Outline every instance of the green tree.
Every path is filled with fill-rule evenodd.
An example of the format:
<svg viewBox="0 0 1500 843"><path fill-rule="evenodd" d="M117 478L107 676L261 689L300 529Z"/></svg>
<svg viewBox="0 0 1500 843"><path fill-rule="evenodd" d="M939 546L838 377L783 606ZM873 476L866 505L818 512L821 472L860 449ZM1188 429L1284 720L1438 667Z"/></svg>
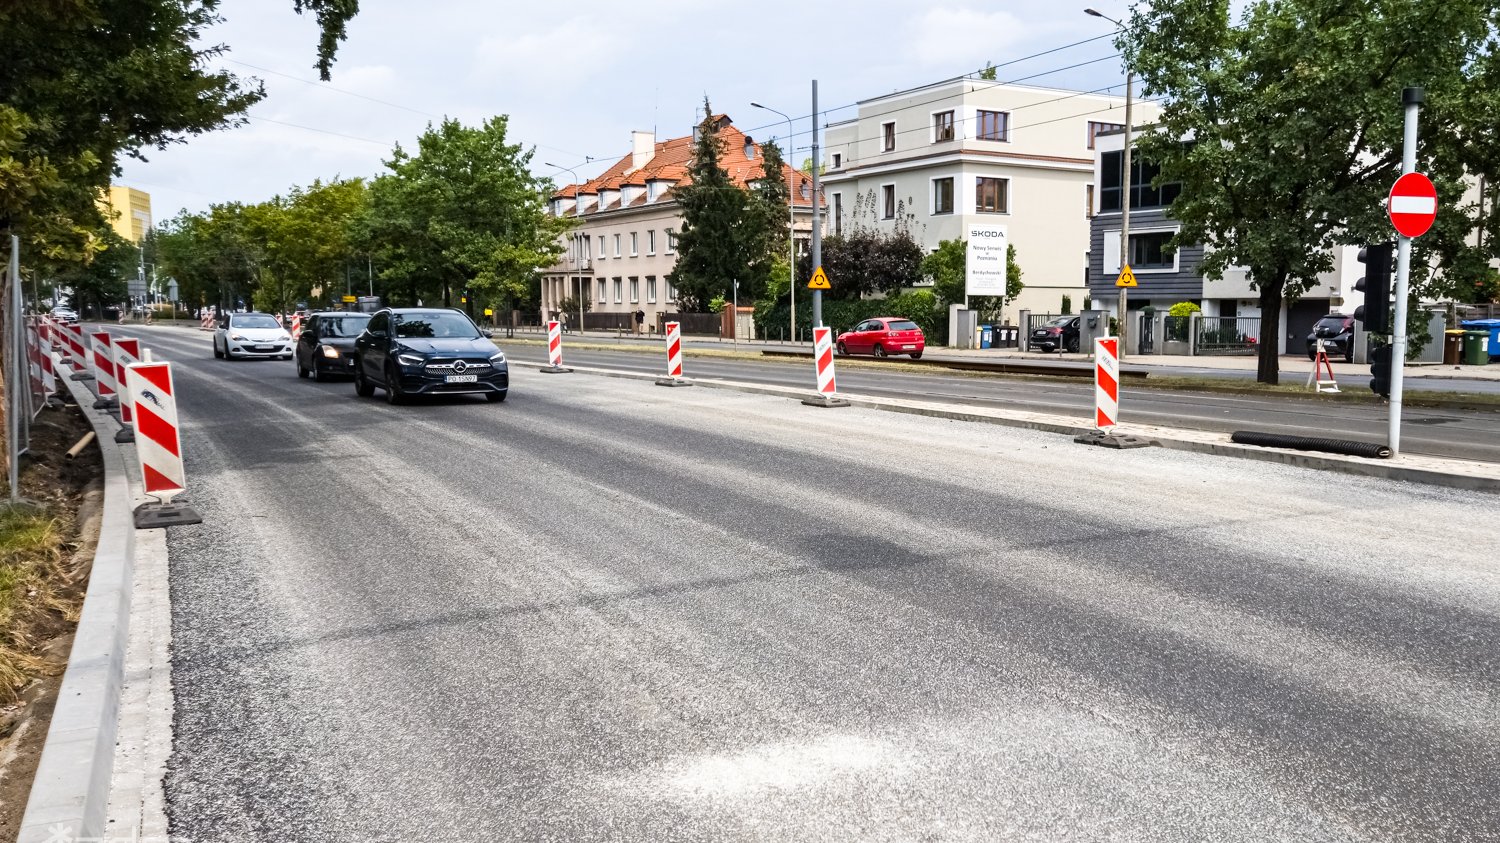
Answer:
<svg viewBox="0 0 1500 843"><path fill-rule="evenodd" d="M553 264L562 252L561 237L573 221L545 214L545 199L551 184L530 174L529 164L534 152L507 141L508 117L501 115L472 128L448 119L420 135L415 156L398 146L386 164L389 171L371 183L367 210L352 226L356 243L373 254L389 290L409 295L412 300L440 297L445 306L451 306L457 295L468 291L471 311L475 298L510 303L524 300L535 281L535 267Z"/></svg>
<svg viewBox="0 0 1500 843"><path fill-rule="evenodd" d="M97 251L89 262L68 262L52 276L53 284L71 291L70 303L81 314L87 312L102 318L104 308L123 304L128 299L128 283L140 274L141 249L136 244L119 236L112 228L106 227L95 233Z"/></svg>
<svg viewBox="0 0 1500 843"><path fill-rule="evenodd" d="M781 151L773 140L760 145L760 155L764 175L755 182L752 194L756 231L761 237L756 249L765 260L759 262L782 263L788 260L789 238L790 191L785 174L785 163Z"/></svg>
<svg viewBox="0 0 1500 843"><path fill-rule="evenodd" d="M822 244L822 264L830 280L829 299L856 299L876 292L893 295L922 278L924 254L914 232L915 216L907 211L905 202L898 202L894 219L888 229L878 218L875 194L873 190L855 198L845 234L825 237ZM798 277L811 277L811 255L803 255L798 262Z"/></svg>
<svg viewBox="0 0 1500 843"><path fill-rule="evenodd" d="M1165 100L1155 129L1139 139L1141 157L1161 166L1160 182L1180 182L1183 188L1170 213L1182 223L1174 244L1202 243L1206 248L1203 272L1218 279L1229 266L1246 266L1262 312L1261 337L1278 337L1281 306L1316 285L1318 274L1332 270L1332 246L1391 237L1379 202L1398 172L1401 140L1400 89L1418 82L1432 92L1424 137L1458 136L1423 150L1423 160L1449 159L1437 174L1452 187L1465 165L1455 148L1491 135L1494 91L1481 91L1476 78L1493 83L1495 8L1484 0L1433 3L1420 0L1252 0L1239 26L1231 25L1228 0L1161 0L1137 8L1118 43L1149 96ZM1257 378L1264 383L1278 382L1277 343L1261 343ZM1492 167L1493 158L1467 161L1470 173ZM1478 111L1458 100L1473 95L1482 104Z"/></svg>
<svg viewBox="0 0 1500 843"><path fill-rule="evenodd" d="M682 228L677 237L678 259L669 278L678 291L678 303L684 312L706 312L710 301L716 297L730 298L733 282L740 281L741 298L749 303L760 296L765 288L768 266L765 257L765 237L760 215L754 209L756 203L747 191L736 185L720 165L725 145L718 133L720 126L706 97L704 118L698 128L688 169L689 183L674 188L683 216Z"/></svg>

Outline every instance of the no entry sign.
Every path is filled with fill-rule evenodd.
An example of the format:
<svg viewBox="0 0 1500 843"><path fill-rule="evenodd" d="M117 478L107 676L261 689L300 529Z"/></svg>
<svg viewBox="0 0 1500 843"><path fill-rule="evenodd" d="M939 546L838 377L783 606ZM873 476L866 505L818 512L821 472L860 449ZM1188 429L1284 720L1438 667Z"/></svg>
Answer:
<svg viewBox="0 0 1500 843"><path fill-rule="evenodd" d="M1409 238L1419 237L1427 232L1434 222L1437 210L1437 197L1435 187L1429 178L1423 174L1414 172L1402 175L1393 186L1387 200L1388 216L1399 234Z"/></svg>

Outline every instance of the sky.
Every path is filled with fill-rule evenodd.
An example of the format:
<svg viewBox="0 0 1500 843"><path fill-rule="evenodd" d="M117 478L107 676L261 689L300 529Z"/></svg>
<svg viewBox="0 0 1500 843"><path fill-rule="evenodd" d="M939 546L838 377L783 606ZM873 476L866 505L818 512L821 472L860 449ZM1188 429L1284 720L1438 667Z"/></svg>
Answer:
<svg viewBox="0 0 1500 843"><path fill-rule="evenodd" d="M993 62L1001 81L1123 94L1123 68L1108 37L1027 60L1039 53L1112 32L1112 23L1083 13L1090 0L1073 5L1037 0L926 3L907 0L762 0L734 3L699 0L633 0L629 2L499 3L476 0L364 0L327 83L316 81L316 23L294 13L292 0L224 0L219 10L225 21L209 30L207 41L229 47L213 64L263 81L268 97L249 111L245 126L194 137L163 151L147 150L147 162L125 159L117 182L150 192L156 222L225 201L259 202L313 180L376 176L396 143L410 150L427 125L449 116L471 126L499 114L509 115L509 140L535 148L532 172L569 184L568 166L587 179L629 151L631 130L654 130L659 139L689 135L705 98L757 140L786 138L786 120L749 104L755 100L794 117L794 163L809 156L811 79L818 80L822 124L851 118L857 101L969 73ZM1127 0L1092 0L1093 8L1122 21L1129 10Z"/></svg>

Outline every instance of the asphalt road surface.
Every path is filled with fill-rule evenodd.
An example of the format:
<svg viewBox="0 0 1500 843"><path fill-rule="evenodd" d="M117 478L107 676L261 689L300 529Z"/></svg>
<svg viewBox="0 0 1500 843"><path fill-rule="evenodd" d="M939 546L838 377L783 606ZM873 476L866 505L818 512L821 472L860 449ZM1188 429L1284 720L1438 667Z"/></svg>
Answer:
<svg viewBox="0 0 1500 843"><path fill-rule="evenodd" d="M1480 841L1500 836L1500 498L1158 449L1110 452L1035 432L857 409L819 410L784 399L583 375L544 375L516 365L508 403L453 398L401 408L354 397L352 385L299 382L289 362L212 360L207 334L151 328L138 332L176 371L191 499L206 522L169 531L176 718L166 797L172 832L194 841L765 840Z"/></svg>
<svg viewBox="0 0 1500 843"><path fill-rule="evenodd" d="M1373 401L1363 404L1288 397L1169 391L1153 388L1131 388L1128 381L1122 386L1121 417L1124 422L1220 432L1251 430L1384 443L1387 438L1388 408ZM1095 411L1092 380L1074 382L985 376L936 370L929 372L872 368L866 359L863 367L845 366L837 370L839 390L847 393L1027 410L1091 420ZM1406 407L1403 417L1402 452L1500 462L1500 412ZM690 376L815 389L811 360L763 361L707 357L687 357L684 371ZM564 341L565 362L573 365L657 373L664 372L664 354L569 349ZM507 345L500 341L515 360L545 364L546 349L535 345Z"/></svg>

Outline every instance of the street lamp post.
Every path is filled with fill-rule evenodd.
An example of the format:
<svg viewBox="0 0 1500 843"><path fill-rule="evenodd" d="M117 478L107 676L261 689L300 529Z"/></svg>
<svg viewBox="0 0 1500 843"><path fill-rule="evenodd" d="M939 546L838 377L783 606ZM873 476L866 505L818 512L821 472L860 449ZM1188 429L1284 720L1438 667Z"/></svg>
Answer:
<svg viewBox="0 0 1500 843"><path fill-rule="evenodd" d="M1133 72L1127 64L1127 76L1121 200L1122 218L1120 253L1121 272L1129 265L1129 237L1133 123L1132 118L1133 96ZM1120 286L1118 303L1119 319L1119 339L1118 353L1120 359L1124 359L1127 333L1127 288ZM1091 8L1086 8L1084 13L1114 23L1122 32L1125 28L1124 24Z"/></svg>
<svg viewBox="0 0 1500 843"><path fill-rule="evenodd" d="M574 240L574 261L578 284L577 304L579 317L578 328L581 335L584 331L584 279L582 267L583 243L575 235ZM574 179L575 193L575 216L581 221L583 213L581 195L582 183L574 169L544 162L544 166L548 166L560 170L568 170Z"/></svg>
<svg viewBox="0 0 1500 843"><path fill-rule="evenodd" d="M789 252L790 306L789 335L793 342L797 341L795 295L796 286L795 269L795 201L791 185L788 184L789 220ZM794 132L792 119L785 113L756 102L751 102L751 106L775 113L786 119L788 126L788 134L786 154L791 155L792 151Z"/></svg>

